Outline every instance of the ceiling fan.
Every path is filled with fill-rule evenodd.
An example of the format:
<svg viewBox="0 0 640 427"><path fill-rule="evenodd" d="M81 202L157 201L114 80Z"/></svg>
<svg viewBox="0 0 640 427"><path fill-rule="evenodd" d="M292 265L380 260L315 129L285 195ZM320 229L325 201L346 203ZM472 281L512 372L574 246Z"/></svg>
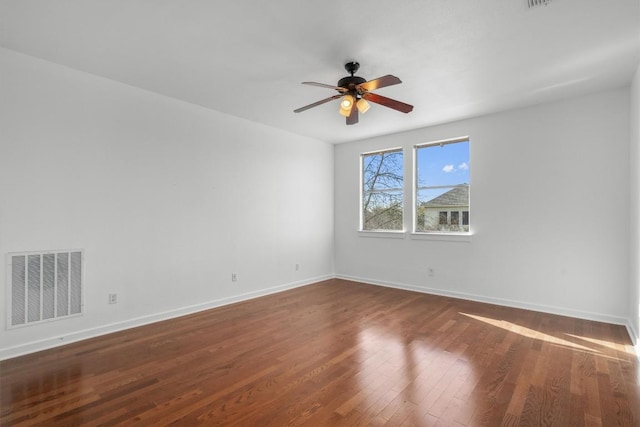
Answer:
<svg viewBox="0 0 640 427"><path fill-rule="evenodd" d="M346 117L346 125L352 125L358 123L358 112L365 113L370 107L369 101L391 108L404 113L408 113L413 110L413 106L408 104L385 97L371 92L373 90L397 84L402 83L398 77L391 75L386 75L373 80L367 81L363 78L354 75L361 65L356 62L349 62L345 64L345 69L350 75L339 80L336 86L321 83L311 82L301 82L303 84L333 89L339 92L338 94L294 110L296 114L339 98L342 98L340 105L340 114Z"/></svg>

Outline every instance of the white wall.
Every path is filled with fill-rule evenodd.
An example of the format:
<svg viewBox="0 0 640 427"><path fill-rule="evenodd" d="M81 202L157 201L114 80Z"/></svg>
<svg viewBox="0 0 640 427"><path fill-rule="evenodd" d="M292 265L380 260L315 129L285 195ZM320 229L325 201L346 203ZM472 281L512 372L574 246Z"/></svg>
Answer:
<svg viewBox="0 0 640 427"><path fill-rule="evenodd" d="M337 146L335 152L335 208L336 274L342 277L400 287L625 324L629 314L629 195L629 88L621 88L584 97L481 117ZM359 153L401 145L409 157L414 144L457 137L470 135L471 181L471 226L474 234L470 242L425 241L406 237L400 239L363 237L358 234ZM434 269L434 277L427 277L427 265ZM415 110L412 114L430 114Z"/></svg>
<svg viewBox="0 0 640 427"><path fill-rule="evenodd" d="M630 218L630 291L629 295L631 328L636 345L640 345L640 175L639 171L640 167L640 65L636 72L631 86L630 129Z"/></svg>
<svg viewBox="0 0 640 427"><path fill-rule="evenodd" d="M0 359L109 331L331 277L333 270L333 145L307 139L2 49L0 53L2 76L0 102L0 251L3 257L9 252L82 248L86 257L84 316L6 331L5 292L0 307ZM118 293L119 303L107 305L108 293ZM1 262L0 277L7 277L6 262ZM231 272L238 273L238 282L231 283Z"/></svg>
<svg viewBox="0 0 640 427"><path fill-rule="evenodd" d="M335 272L342 277L619 323L631 320L631 327L638 331L640 163L639 77L637 72L629 95L629 88L337 146L310 140L9 51L0 48L0 252L79 248L85 249L85 316L7 331L5 293L0 293L0 359L74 340L323 279L332 276L335 238ZM357 234L359 152L401 145L410 152L413 144L466 135L471 136L472 242L449 242L361 237ZM119 304L107 305L107 294L118 293ZM435 277L426 277L427 265L435 269ZM238 272L239 282L231 283L230 272ZM8 272L3 261L0 272L4 279Z"/></svg>

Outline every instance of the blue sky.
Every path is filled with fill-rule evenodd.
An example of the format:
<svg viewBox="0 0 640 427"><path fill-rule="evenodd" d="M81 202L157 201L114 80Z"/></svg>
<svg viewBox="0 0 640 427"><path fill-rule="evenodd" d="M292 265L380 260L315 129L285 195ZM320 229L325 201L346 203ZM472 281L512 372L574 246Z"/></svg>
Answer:
<svg viewBox="0 0 640 427"><path fill-rule="evenodd" d="M418 186L425 186L456 185L458 184L469 183L469 170L470 166L469 157L469 141L464 142L424 147L417 150L418 178ZM429 182L424 178L429 177Z"/></svg>

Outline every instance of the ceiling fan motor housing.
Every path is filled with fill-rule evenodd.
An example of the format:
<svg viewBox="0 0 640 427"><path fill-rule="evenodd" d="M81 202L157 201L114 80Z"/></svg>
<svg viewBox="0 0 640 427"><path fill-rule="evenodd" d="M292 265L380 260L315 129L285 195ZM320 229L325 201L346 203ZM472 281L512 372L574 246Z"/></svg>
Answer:
<svg viewBox="0 0 640 427"><path fill-rule="evenodd" d="M347 89L351 92L355 92L355 87L360 84L367 82L364 78L355 76L348 76L339 80L337 84L338 87L342 87Z"/></svg>
<svg viewBox="0 0 640 427"><path fill-rule="evenodd" d="M345 64L345 70L351 75L338 80L337 86L347 89L351 93L355 95L357 93L356 86L367 81L365 78L353 76L358 70L361 65L357 62L349 62Z"/></svg>

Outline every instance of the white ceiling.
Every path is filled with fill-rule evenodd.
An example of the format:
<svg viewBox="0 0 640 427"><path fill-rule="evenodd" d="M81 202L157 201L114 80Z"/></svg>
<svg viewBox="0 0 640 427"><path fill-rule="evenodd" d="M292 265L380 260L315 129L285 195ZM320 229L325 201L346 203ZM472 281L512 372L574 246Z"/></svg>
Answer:
<svg viewBox="0 0 640 427"><path fill-rule="evenodd" d="M402 131L628 84L640 61L640 0L552 0L548 5L529 9L526 0L413 0L395 1L373 0L275 1L244 0L0 0L0 43L6 48L301 135L336 143ZM406 115L376 104L354 126L346 126L336 101L294 115L293 110L337 93L329 89L301 85L302 80L333 84L346 75L343 65L351 59L361 63L358 75L369 80L389 73L401 77L403 84L380 89L376 93L414 105L414 111Z"/></svg>

